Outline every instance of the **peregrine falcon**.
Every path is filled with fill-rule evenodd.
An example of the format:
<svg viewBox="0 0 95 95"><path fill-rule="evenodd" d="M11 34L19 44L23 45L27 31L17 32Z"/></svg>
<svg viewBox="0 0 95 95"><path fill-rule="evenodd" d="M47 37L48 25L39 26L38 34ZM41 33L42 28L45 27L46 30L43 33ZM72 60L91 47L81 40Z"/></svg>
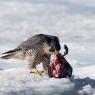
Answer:
<svg viewBox="0 0 95 95"><path fill-rule="evenodd" d="M41 63L43 64L43 68L46 72L47 71L49 63L50 63L50 57L54 52L55 49L59 51L60 51L61 48L60 45L58 37L56 36L42 34L39 34L35 35L23 42L18 46L14 49L6 52L2 54L2 57L0 58L7 59L13 59L11 58L16 59L25 60L30 64L28 65L30 69L36 68L36 64L37 65Z"/></svg>

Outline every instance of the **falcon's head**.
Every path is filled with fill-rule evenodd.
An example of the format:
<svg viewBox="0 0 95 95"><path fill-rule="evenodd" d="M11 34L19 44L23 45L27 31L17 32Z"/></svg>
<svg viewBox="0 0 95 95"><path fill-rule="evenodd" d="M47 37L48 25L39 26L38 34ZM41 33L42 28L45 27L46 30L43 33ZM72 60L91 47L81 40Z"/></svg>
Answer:
<svg viewBox="0 0 95 95"><path fill-rule="evenodd" d="M50 55L54 53L55 51L55 50L59 52L61 48L58 37L54 36L47 35L47 40L45 46L44 44L44 49L45 53Z"/></svg>

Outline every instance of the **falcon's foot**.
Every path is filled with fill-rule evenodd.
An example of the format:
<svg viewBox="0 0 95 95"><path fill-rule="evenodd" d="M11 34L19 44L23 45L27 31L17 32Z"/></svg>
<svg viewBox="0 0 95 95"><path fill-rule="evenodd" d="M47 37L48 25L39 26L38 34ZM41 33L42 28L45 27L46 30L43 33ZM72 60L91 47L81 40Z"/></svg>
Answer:
<svg viewBox="0 0 95 95"><path fill-rule="evenodd" d="M43 76L44 71L36 69L33 69L29 72L39 76Z"/></svg>
<svg viewBox="0 0 95 95"><path fill-rule="evenodd" d="M36 69L31 69L30 73L36 73L37 72Z"/></svg>

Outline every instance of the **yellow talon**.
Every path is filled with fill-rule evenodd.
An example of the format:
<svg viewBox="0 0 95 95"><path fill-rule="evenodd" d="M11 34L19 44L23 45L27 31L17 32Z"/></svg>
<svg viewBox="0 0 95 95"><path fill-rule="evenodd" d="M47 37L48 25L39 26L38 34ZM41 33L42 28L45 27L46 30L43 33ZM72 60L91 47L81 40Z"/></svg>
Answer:
<svg viewBox="0 0 95 95"><path fill-rule="evenodd" d="M42 76L44 74L41 74L45 71L38 70L36 69L37 72L36 73L37 75Z"/></svg>

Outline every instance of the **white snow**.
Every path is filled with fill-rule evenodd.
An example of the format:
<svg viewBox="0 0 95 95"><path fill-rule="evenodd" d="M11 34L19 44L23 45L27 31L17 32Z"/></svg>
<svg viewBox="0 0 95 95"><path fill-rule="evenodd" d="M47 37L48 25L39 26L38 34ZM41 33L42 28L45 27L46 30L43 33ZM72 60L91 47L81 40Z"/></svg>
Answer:
<svg viewBox="0 0 95 95"><path fill-rule="evenodd" d="M41 33L56 35L60 38L60 40L62 48L61 52L63 53L64 51L64 44L67 44L69 48L69 53L66 57L66 58L73 68L73 74L72 78L68 79L55 79L53 78L51 79L47 77L38 77L30 74L28 69L24 69L27 68L27 63L22 61L10 60L4 60L0 59L0 95L95 95L95 42L95 0L0 0L0 54L4 53L3 52L14 48L24 40L36 34Z"/></svg>
<svg viewBox="0 0 95 95"><path fill-rule="evenodd" d="M83 72L86 71L86 67L85 69L84 67L85 70L82 69L77 69L81 71L80 73L75 73L73 77L69 79L70 78L57 79L53 78L49 78L45 76L38 76L31 74L30 74L28 69L20 68L14 68L12 69L0 71L0 95L94 95L95 93L95 79L94 81L95 77L93 73L93 78L90 78L92 72L87 71L86 73ZM94 73L95 72L95 65L94 67L88 67L87 69L91 69L93 68ZM81 75L83 76L80 76Z"/></svg>

